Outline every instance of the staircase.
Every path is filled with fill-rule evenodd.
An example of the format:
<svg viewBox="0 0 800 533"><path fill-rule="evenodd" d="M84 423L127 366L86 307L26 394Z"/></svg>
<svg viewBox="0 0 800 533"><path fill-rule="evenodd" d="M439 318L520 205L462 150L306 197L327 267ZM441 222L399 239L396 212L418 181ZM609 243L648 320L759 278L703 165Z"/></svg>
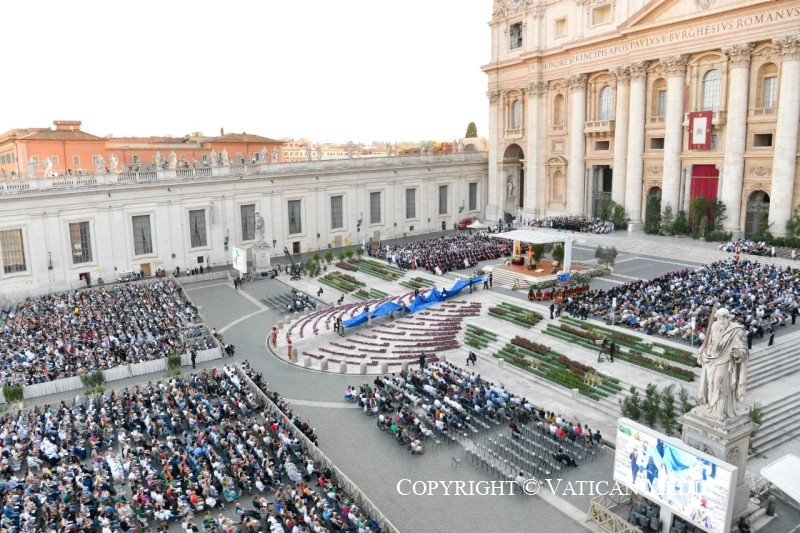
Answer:
<svg viewBox="0 0 800 533"><path fill-rule="evenodd" d="M760 428L750 444L760 453L765 453L786 442L800 437L800 391L786 395L782 398L762 407L763 418Z"/></svg>
<svg viewBox="0 0 800 533"><path fill-rule="evenodd" d="M770 382L775 379L800 372L800 358L793 342L786 342L776 346L766 346L753 355L747 369L747 390L753 390Z"/></svg>

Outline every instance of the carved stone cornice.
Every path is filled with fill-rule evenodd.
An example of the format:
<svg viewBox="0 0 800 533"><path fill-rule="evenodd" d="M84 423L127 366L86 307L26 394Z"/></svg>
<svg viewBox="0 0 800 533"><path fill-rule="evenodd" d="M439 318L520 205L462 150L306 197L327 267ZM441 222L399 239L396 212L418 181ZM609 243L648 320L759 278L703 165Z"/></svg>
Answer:
<svg viewBox="0 0 800 533"><path fill-rule="evenodd" d="M627 67L630 79L634 81L645 81L647 77L648 71L649 61L642 61L640 62L632 63Z"/></svg>
<svg viewBox="0 0 800 533"><path fill-rule="evenodd" d="M685 53L681 55L678 55L661 58L660 61L664 66L666 73L668 77L685 76L689 58Z"/></svg>
<svg viewBox="0 0 800 533"><path fill-rule="evenodd" d="M566 78L565 82L572 92L586 91L587 85L588 76L585 74L575 74Z"/></svg>
<svg viewBox="0 0 800 533"><path fill-rule="evenodd" d="M732 68L745 68L749 67L752 53L755 47L755 43L747 43L734 45L722 48L722 52L729 58L730 66Z"/></svg>
<svg viewBox="0 0 800 533"><path fill-rule="evenodd" d="M624 66L623 66L610 69L610 73L615 77L617 85L628 85L630 81L631 76L629 68Z"/></svg>
<svg viewBox="0 0 800 533"><path fill-rule="evenodd" d="M492 20L497 20L521 13L525 12L531 3L531 0L518 0L513 2L509 0L494 0L494 3L492 16Z"/></svg>
<svg viewBox="0 0 800 533"><path fill-rule="evenodd" d="M502 94L502 91L498 90L493 90L495 91L487 91L486 95L489 99L492 104L496 103L500 98Z"/></svg>
<svg viewBox="0 0 800 533"><path fill-rule="evenodd" d="M538 97L542 97L546 92L548 87L548 83L544 81L529 82L528 91L529 96Z"/></svg>
<svg viewBox="0 0 800 533"><path fill-rule="evenodd" d="M783 61L794 60L800 59L800 35L790 35L782 38L773 40L773 46L781 56Z"/></svg>

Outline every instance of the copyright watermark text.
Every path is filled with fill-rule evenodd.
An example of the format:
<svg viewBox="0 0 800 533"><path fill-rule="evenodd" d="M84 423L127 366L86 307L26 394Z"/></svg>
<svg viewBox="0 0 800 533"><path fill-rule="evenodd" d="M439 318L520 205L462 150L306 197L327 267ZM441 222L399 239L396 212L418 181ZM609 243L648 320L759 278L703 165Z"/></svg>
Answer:
<svg viewBox="0 0 800 533"><path fill-rule="evenodd" d="M510 480L485 481L413 480L405 478L398 481L396 489L401 496L413 495L418 496L512 496L516 494L537 495L543 490L559 496L588 496L613 495L628 495L627 488L615 482L587 480L571 481L564 482L560 479L552 479L548 478L541 480L533 478Z"/></svg>

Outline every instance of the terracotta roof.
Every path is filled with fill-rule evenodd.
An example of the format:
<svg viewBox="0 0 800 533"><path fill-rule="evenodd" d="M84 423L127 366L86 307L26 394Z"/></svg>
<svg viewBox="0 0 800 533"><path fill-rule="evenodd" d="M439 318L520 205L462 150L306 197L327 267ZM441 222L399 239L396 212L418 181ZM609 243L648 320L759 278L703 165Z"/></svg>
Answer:
<svg viewBox="0 0 800 533"><path fill-rule="evenodd" d="M283 144L281 141L252 134L241 133L230 133L217 137L205 140L208 143L226 143L224 142L233 143L233 142L240 143L264 143Z"/></svg>
<svg viewBox="0 0 800 533"><path fill-rule="evenodd" d="M78 130L42 130L20 137L20 140L53 140L76 141L103 141L103 138Z"/></svg>
<svg viewBox="0 0 800 533"><path fill-rule="evenodd" d="M148 137L106 137L107 141L111 143L125 143L148 144L181 144L187 142L187 137L150 136Z"/></svg>

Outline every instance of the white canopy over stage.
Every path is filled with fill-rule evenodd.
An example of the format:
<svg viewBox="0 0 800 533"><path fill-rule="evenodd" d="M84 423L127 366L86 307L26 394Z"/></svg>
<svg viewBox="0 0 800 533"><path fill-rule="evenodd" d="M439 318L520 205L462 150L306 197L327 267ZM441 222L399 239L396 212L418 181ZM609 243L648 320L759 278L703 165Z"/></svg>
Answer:
<svg viewBox="0 0 800 533"><path fill-rule="evenodd" d="M800 458L792 454L788 454L761 469L761 475L796 502L800 502Z"/></svg>
<svg viewBox="0 0 800 533"><path fill-rule="evenodd" d="M563 272L570 272L571 268L571 259L572 245L575 239L572 235L566 233L554 231L530 230L514 230L502 233L490 234L492 238L504 239L532 244L539 244L560 243L564 243L564 251Z"/></svg>

